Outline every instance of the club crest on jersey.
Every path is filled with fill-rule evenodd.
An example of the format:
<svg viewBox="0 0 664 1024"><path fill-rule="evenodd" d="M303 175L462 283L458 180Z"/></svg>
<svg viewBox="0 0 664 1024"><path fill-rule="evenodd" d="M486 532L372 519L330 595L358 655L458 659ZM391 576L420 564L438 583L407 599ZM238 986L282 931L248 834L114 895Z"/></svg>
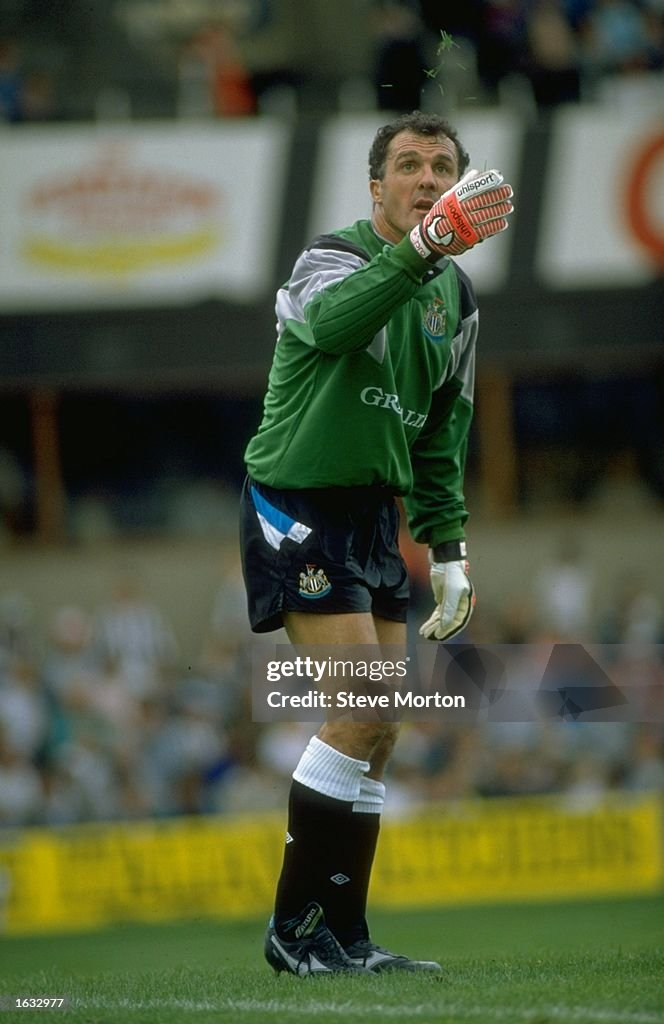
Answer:
<svg viewBox="0 0 664 1024"><path fill-rule="evenodd" d="M433 342L440 342L445 336L446 330L447 310L443 299L439 297L435 297L425 309L423 317L423 329L426 336Z"/></svg>
<svg viewBox="0 0 664 1024"><path fill-rule="evenodd" d="M315 565L306 564L306 571L299 574L299 595L308 599L318 599L323 597L331 591L332 586L323 569L317 569Z"/></svg>

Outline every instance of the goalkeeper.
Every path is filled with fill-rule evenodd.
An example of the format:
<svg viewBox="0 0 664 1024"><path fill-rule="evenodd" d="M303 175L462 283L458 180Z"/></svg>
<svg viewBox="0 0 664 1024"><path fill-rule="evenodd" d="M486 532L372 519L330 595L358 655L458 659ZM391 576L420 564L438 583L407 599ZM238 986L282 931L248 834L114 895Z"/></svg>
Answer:
<svg viewBox="0 0 664 1024"><path fill-rule="evenodd" d="M419 632L429 640L448 641L467 625L475 601L466 558L463 474L472 403L478 313L471 282L452 258L508 227L512 190L498 171L467 171L469 159L454 129L443 118L415 111L378 130L368 157L372 218L315 239L299 257L276 302L278 335L261 424L245 451L248 474L242 496L241 540L251 628L260 633L284 626L293 645L406 644L407 570L398 548L398 516L394 498L402 495L411 534L429 547L434 610ZM366 918L367 894L385 791L383 776L397 736L396 723L329 720L311 740L293 775L283 865L265 941L265 957L276 970L297 974L440 970L440 965L393 953L372 942Z"/></svg>

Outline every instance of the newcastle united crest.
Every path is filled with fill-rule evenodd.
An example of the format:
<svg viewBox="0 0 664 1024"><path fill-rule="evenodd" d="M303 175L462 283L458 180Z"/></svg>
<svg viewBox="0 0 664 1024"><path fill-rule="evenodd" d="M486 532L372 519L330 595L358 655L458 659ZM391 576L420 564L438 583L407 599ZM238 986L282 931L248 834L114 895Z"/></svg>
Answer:
<svg viewBox="0 0 664 1024"><path fill-rule="evenodd" d="M332 587L323 569L317 569L315 565L306 564L306 572L299 573L299 594L303 597L309 599L317 599L325 596L331 591Z"/></svg>
<svg viewBox="0 0 664 1024"><path fill-rule="evenodd" d="M443 299L439 297L435 297L428 305L424 311L423 320L423 327L425 335L433 342L440 342L445 338L446 328L447 311Z"/></svg>

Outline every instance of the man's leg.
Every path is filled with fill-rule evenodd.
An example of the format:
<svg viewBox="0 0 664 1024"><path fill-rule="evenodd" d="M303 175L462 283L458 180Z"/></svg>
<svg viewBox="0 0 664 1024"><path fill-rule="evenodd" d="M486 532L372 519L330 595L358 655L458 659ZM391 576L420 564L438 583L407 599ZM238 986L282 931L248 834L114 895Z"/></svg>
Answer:
<svg viewBox="0 0 664 1024"><path fill-rule="evenodd" d="M312 901L322 907L327 925L355 964L375 970L439 970L439 965L392 954L370 942L366 916L367 895L378 835L385 790L382 778L398 734L398 726L390 722L360 722L333 720L326 722L310 742L294 773L289 802L288 830L281 875L278 884L274 918L276 931L287 928ZM290 612L284 618L290 641L296 645L323 644L406 644L406 625L376 618L368 613L322 616Z"/></svg>
<svg viewBox="0 0 664 1024"><path fill-rule="evenodd" d="M353 922L363 921L366 892L377 835L377 817L373 814L358 814L353 811L367 785L383 789L380 779L368 780L374 753L379 752L378 764L381 776L385 766L387 749L392 747L396 731L392 723L333 720L322 725L317 735L309 743L294 773L290 792L288 831L282 871L277 889L275 916L277 927L313 899L323 907L328 925L342 943L349 941ZM378 637L371 613L354 613L324 616L304 613L288 613L283 617L290 640L295 646L349 644L378 644Z"/></svg>
<svg viewBox="0 0 664 1024"><path fill-rule="evenodd" d="M359 799L363 776L370 768L369 757L381 738L382 723L347 723L331 737L323 726L318 736L313 736L294 771L289 798L288 824L282 869L277 888L274 914L266 933L265 956L275 969L301 974L327 969L334 971L366 971L365 965L353 962L346 956L335 932L334 922L349 920L357 904L363 921L365 868L357 862L367 830L365 821L354 820L353 805ZM377 637L370 612L323 615L290 612L283 615L290 641L295 645L377 644Z"/></svg>
<svg viewBox="0 0 664 1024"><path fill-rule="evenodd" d="M355 723L342 720L332 720L323 724L318 734L319 739L335 750L364 761L370 767L359 778L359 790L346 815L345 830L348 860L352 862L353 871L349 881L336 886L336 891L329 886L329 902L324 907L329 925L344 948L360 940L369 939L366 921L366 905L371 873L375 854L385 793L383 777L398 736L398 724L390 722ZM373 637L372 644L392 646L390 657L394 661L394 648L398 645L405 654L406 636L406 625L371 616L371 623L366 623L366 632Z"/></svg>

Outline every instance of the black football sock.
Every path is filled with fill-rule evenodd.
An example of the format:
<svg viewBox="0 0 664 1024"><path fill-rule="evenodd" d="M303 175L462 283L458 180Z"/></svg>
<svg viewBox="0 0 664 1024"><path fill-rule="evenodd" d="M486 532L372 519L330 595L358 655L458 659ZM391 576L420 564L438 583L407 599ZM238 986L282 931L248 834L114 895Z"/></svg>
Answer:
<svg viewBox="0 0 664 1024"><path fill-rule="evenodd" d="M352 802L331 798L293 780L289 800L288 826L282 870L277 887L275 906L275 925L277 929L295 916L311 901L319 903L323 909L327 923L337 898L345 887L350 886L355 875L355 853L351 825L353 817Z"/></svg>
<svg viewBox="0 0 664 1024"><path fill-rule="evenodd" d="M315 736L310 741L294 773L290 792L288 824L283 864L275 900L275 923L277 930L298 915L313 900L321 905L328 925L335 934L337 929L343 937L364 927L367 889L376 842L378 815L356 812L376 809L376 799L372 787L383 789L382 785L366 779L369 763L349 757Z"/></svg>
<svg viewBox="0 0 664 1024"><path fill-rule="evenodd" d="M380 816L384 805L385 787L383 783L363 775L360 781L358 797L354 802L351 829L356 845L356 866L355 885L348 895L348 899L337 905L336 915L333 919L333 930L338 939L345 948L360 940L369 939L369 930L366 918L366 910L368 891L380 827Z"/></svg>
<svg viewBox="0 0 664 1024"><path fill-rule="evenodd" d="M348 827L348 845L352 862L352 875L349 869L350 882L339 886L330 907L325 907L326 920L329 927L344 949L359 940L370 938L366 918L367 896L379 832L380 818L378 814L364 814L352 813Z"/></svg>
<svg viewBox="0 0 664 1024"><path fill-rule="evenodd" d="M366 916L367 897L380 824L380 814L354 812L352 803L327 797L294 781L291 787L287 836L282 870L277 889L275 908L275 923L277 931L313 900L323 907L326 923L343 947L369 937Z"/></svg>

